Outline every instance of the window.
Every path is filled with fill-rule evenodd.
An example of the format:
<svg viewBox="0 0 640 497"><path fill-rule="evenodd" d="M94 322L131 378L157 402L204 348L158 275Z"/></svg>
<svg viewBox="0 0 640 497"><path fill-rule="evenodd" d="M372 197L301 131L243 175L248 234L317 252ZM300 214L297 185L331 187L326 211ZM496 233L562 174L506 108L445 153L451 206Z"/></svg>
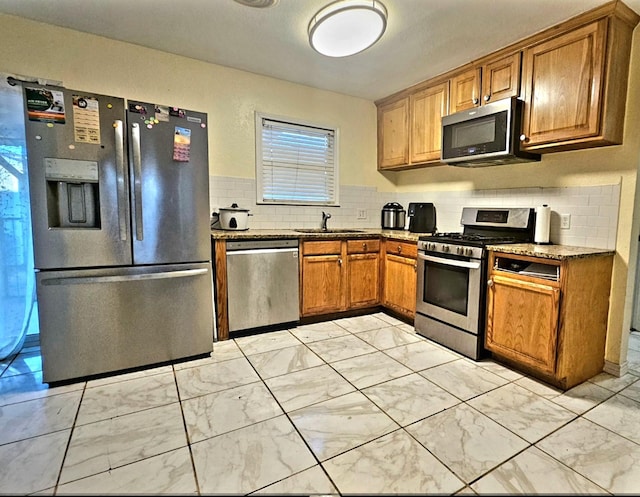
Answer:
<svg viewBox="0 0 640 497"><path fill-rule="evenodd" d="M337 133L335 129L285 119L269 117L256 113L256 160L257 204L268 204L323 205L338 206Z"/></svg>

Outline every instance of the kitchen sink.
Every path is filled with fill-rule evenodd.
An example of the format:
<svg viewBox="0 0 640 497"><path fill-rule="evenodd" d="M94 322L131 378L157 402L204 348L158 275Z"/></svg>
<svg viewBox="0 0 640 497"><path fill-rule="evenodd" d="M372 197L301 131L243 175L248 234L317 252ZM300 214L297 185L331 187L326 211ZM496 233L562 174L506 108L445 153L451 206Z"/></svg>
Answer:
<svg viewBox="0 0 640 497"><path fill-rule="evenodd" d="M324 230L320 228L303 228L301 229L294 229L293 231L304 233L329 233L327 234L336 233L362 233L365 231L354 229L328 229Z"/></svg>

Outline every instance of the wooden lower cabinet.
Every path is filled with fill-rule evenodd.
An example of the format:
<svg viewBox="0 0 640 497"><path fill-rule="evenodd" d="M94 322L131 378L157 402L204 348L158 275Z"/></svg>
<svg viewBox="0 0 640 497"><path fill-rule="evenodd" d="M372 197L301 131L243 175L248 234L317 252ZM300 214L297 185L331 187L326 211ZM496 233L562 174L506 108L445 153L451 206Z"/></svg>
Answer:
<svg viewBox="0 0 640 497"><path fill-rule="evenodd" d="M339 312L358 308L371 307L379 305L379 249L380 241L376 239L362 239L357 240L341 240L303 241L301 245L301 317Z"/></svg>
<svg viewBox="0 0 640 497"><path fill-rule="evenodd" d="M487 334L487 343L490 350L513 358L550 375L555 372L557 336L560 298L560 291L558 287L494 275L489 281L489 303L488 310L489 330Z"/></svg>
<svg viewBox="0 0 640 497"><path fill-rule="evenodd" d="M305 241L300 244L301 254L300 260L301 264L300 270L301 286L300 296L301 300L301 315L305 316L335 312L341 310L344 306L344 299L343 282L345 278L342 256L342 242L338 240Z"/></svg>
<svg viewBox="0 0 640 497"><path fill-rule="evenodd" d="M379 304L379 291L380 285L379 272L379 250L380 244L379 240L354 240L346 242L347 246L347 308L351 309L374 306Z"/></svg>
<svg viewBox="0 0 640 497"><path fill-rule="evenodd" d="M604 365L605 348L613 256L601 255L553 260L542 258L489 252L489 273L487 293L487 317L485 347L497 359L564 390L571 388L601 372ZM553 280L525 274L512 268L524 267L528 263L542 264L546 270L557 275Z"/></svg>
<svg viewBox="0 0 640 497"><path fill-rule="evenodd" d="M328 315L353 310L379 307L382 301L383 306L413 320L415 312L416 274L415 269L417 250L417 243L376 238L361 239L300 240L300 317ZM230 337L227 311L226 243L223 239L214 241L215 279L218 340L226 340Z"/></svg>
<svg viewBox="0 0 640 497"><path fill-rule="evenodd" d="M382 271L383 275L381 304L385 307L413 320L415 316L417 275L416 271L417 257L417 243L406 242L388 239L383 242L383 260Z"/></svg>

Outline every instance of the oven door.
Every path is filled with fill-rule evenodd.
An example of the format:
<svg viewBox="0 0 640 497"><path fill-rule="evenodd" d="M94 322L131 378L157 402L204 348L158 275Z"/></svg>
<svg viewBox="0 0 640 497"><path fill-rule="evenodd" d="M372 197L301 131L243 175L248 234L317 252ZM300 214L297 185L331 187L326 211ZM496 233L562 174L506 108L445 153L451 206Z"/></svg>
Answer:
<svg viewBox="0 0 640 497"><path fill-rule="evenodd" d="M416 311L432 318L474 334L478 333L481 292L482 260L451 256L443 257L439 254L418 251L418 271Z"/></svg>

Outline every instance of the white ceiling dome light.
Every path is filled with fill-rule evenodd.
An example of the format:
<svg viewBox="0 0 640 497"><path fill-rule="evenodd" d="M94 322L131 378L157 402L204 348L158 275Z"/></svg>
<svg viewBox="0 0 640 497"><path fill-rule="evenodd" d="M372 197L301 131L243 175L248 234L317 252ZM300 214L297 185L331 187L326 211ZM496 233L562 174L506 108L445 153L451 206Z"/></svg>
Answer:
<svg viewBox="0 0 640 497"><path fill-rule="evenodd" d="M260 8L267 8L275 6L280 0L234 0L241 4L249 7Z"/></svg>
<svg viewBox="0 0 640 497"><path fill-rule="evenodd" d="M372 46L382 35L386 29L387 19L387 11L383 4L376 0L339 0L328 5L315 14L308 27L309 41L312 47L321 54L332 57L344 57L358 53Z"/></svg>

